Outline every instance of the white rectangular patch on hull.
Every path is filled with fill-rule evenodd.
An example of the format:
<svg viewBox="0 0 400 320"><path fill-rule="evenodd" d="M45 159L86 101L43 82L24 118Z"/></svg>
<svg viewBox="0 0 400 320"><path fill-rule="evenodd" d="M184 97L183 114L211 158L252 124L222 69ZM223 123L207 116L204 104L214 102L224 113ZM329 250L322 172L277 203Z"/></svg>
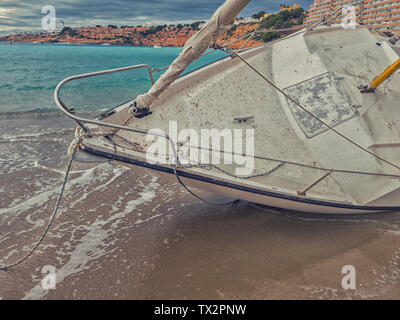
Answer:
<svg viewBox="0 0 400 320"><path fill-rule="evenodd" d="M350 98L344 89L341 83L342 78L337 76L332 72L328 72L313 78L306 80L284 89L283 91L290 97L308 110L324 122L333 127L346 121L354 117L358 114L356 109L352 105ZM289 108L299 126L307 138L311 138L329 129L322 123L303 110L286 97Z"/></svg>

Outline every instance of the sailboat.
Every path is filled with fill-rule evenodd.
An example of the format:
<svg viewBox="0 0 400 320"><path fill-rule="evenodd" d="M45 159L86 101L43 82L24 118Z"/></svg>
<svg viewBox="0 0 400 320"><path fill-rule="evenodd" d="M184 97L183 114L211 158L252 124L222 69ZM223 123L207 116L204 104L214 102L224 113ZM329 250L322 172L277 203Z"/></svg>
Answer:
<svg viewBox="0 0 400 320"><path fill-rule="evenodd" d="M251 0L227 0L212 17L186 44L182 52L158 81L154 83L153 70L146 64L69 77L58 85L55 92L55 100L58 107L78 124L70 150L77 161L88 159L108 159L135 169L147 170L181 183L184 188L197 197L196 189L202 189L229 197L274 207L304 212L334 214L352 214L400 210L400 76L396 73L400 66L400 47L388 36L361 25L346 30L340 25L330 25L321 21L288 36L254 48L236 51L216 44L216 37L232 25L236 16ZM86 119L72 113L59 96L61 88L69 81L139 68L145 68L153 85L149 91L92 119ZM226 51L230 56L182 76L183 70L211 47Z"/></svg>

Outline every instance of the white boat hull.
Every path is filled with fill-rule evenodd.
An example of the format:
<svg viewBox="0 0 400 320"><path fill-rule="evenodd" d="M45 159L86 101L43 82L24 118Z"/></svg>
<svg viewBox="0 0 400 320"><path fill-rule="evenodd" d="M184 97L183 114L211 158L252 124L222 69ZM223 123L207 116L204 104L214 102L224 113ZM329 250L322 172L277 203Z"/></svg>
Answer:
<svg viewBox="0 0 400 320"><path fill-rule="evenodd" d="M175 123L178 130L189 128L197 132L203 129L254 130L254 148L255 152L254 173L250 179L233 175L232 166L223 164L211 170L193 167L177 170L183 182L189 186L247 201L296 211L333 214L351 214L400 210L400 110L398 103L400 96L400 77L396 76L372 93L362 94L358 86L369 82L400 57L385 39L372 33L367 29L344 30L339 27L325 27L313 31L300 33L272 44L242 52L240 58L226 58L185 75L173 83L151 106L152 113L140 118L133 117L129 110L131 102L119 106L98 119L108 123L124 125L124 129L106 129L95 124L87 125L94 136L83 139L82 144L86 151L107 158L114 158L124 164L148 168L176 179L171 166L149 164L145 158L149 143L144 135L125 128L148 130L159 129L168 134L170 122ZM288 97L296 100L334 129L329 129L298 108ZM280 88L279 92L244 63L241 58ZM252 119L249 121L236 121L240 118ZM348 141L355 141L358 147ZM274 170L277 164L283 165Z"/></svg>

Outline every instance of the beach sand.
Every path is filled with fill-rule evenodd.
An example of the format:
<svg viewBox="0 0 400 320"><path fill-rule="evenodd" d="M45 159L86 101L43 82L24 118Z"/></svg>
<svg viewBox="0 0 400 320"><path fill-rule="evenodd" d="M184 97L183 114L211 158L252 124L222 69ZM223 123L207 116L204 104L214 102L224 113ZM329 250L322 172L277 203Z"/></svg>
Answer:
<svg viewBox="0 0 400 320"><path fill-rule="evenodd" d="M177 182L171 183L149 171L130 169L116 163L84 164L75 162L57 218L44 242L29 260L5 272L0 270L0 299L386 299L400 299L400 213L382 214L353 217L333 217L299 214L263 208L241 201L230 206L218 207L206 204L188 194ZM60 189L67 160L66 149L72 139L74 124L58 114L0 115L0 264L13 262L30 249L40 236L48 221ZM55 290L42 290L42 268L48 264L56 268L57 285ZM356 289L343 290L341 268L346 265L353 265L356 270ZM197 190L202 196L218 202L226 199Z"/></svg>

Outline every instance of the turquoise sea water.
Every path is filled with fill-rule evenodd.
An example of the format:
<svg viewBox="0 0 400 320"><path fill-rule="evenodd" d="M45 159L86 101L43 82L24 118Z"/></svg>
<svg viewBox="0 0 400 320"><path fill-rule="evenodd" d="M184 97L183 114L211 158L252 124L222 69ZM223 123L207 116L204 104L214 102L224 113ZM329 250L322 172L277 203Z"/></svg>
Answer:
<svg viewBox="0 0 400 320"><path fill-rule="evenodd" d="M146 63L152 68L157 68L167 66L178 56L182 49L169 47L157 49L150 47L109 46L93 45L41 44L16 44L0 43L0 112L28 111L32 110L43 111L50 111L56 108L53 98L54 89L59 82L68 76L97 71ZM124 102L149 89L151 85L146 69L140 69L92 78L79 80L66 85L61 96L68 106L74 107L78 110L95 110L109 108ZM225 53L215 52L200 59L189 66L188 71L222 58ZM155 73L155 79L159 77L161 73Z"/></svg>

